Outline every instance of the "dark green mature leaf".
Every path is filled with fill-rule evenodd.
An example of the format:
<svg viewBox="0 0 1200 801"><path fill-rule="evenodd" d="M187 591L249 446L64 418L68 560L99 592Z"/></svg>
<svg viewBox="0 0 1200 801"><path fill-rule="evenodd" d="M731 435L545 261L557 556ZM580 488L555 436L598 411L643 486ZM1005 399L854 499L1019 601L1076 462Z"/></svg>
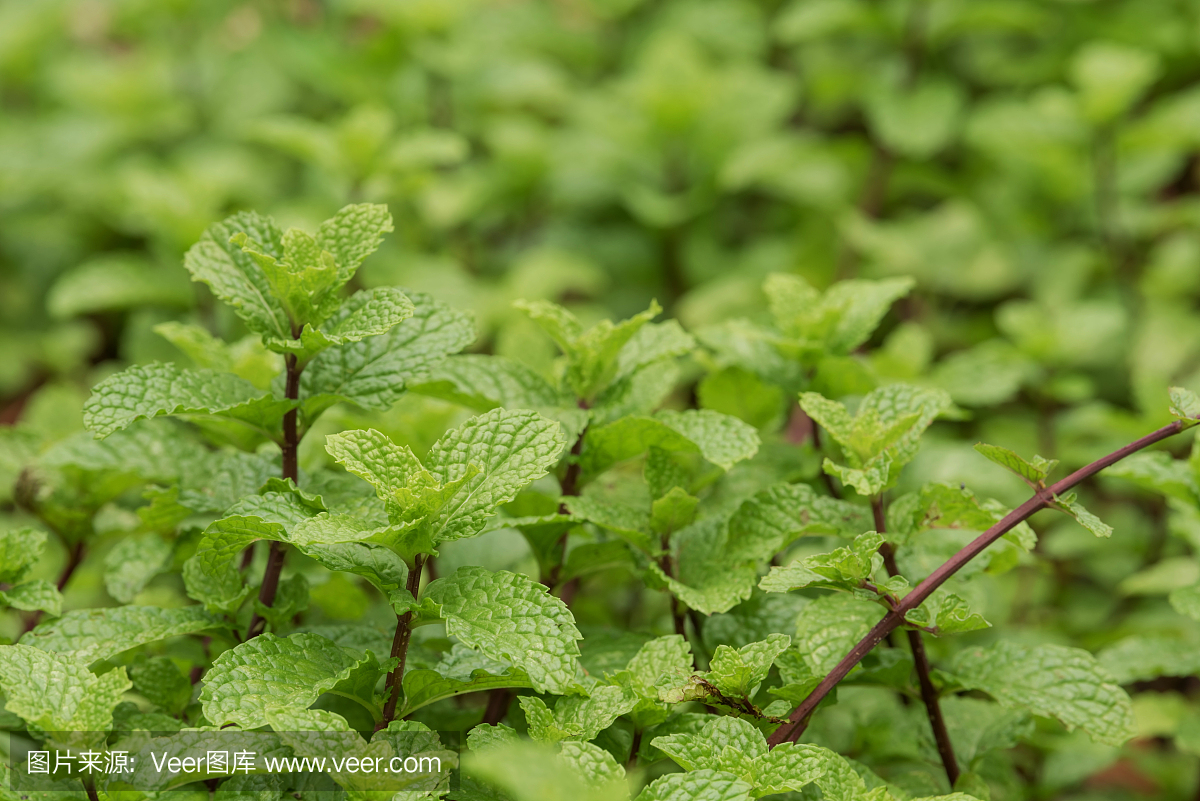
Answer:
<svg viewBox="0 0 1200 801"><path fill-rule="evenodd" d="M1128 696L1090 653L1079 649L1053 645L1028 646L1002 641L989 648L974 647L960 652L949 669L955 681L965 687L986 692L1007 707L1055 717L1069 728L1080 727L1099 743L1121 745L1136 734L1132 707Z"/></svg>

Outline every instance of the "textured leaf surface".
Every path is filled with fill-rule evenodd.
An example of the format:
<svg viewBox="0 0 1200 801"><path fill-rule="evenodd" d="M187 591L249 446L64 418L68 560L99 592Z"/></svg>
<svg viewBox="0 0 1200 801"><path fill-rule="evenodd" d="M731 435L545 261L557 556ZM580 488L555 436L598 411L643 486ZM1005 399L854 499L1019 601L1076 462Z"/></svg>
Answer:
<svg viewBox="0 0 1200 801"><path fill-rule="evenodd" d="M432 366L470 344L475 338L475 329L470 317L424 294L407 293L414 305L413 314L384 334L324 350L309 363L301 377L300 393L304 418L309 424L334 403L345 400L369 410L384 410L390 408L412 384L426 379ZM342 308L326 324L337 324L346 310Z"/></svg>
<svg viewBox="0 0 1200 801"><path fill-rule="evenodd" d="M724 693L738 697L746 697L753 688L765 679L776 658L790 647L791 638L782 634L772 634L766 640L748 644L737 650L727 645L719 645L714 653L709 666L708 679Z"/></svg>
<svg viewBox="0 0 1200 801"><path fill-rule="evenodd" d="M1189 390L1179 387L1171 387L1169 391L1170 404L1169 408L1172 415L1181 420L1188 426L1195 425L1200 417L1200 396Z"/></svg>
<svg viewBox="0 0 1200 801"><path fill-rule="evenodd" d="M814 674L821 675L829 672L846 654L884 615L884 610L879 606L851 595L840 593L819 598L804 608L799 617L793 643Z"/></svg>
<svg viewBox="0 0 1200 801"><path fill-rule="evenodd" d="M687 773L666 775L657 779L648 786L637 796L635 801L741 801L752 798L752 786L731 773L707 769Z"/></svg>
<svg viewBox="0 0 1200 801"><path fill-rule="evenodd" d="M406 671L403 681L404 698L401 709L404 715L440 700L474 692L502 688L533 688L532 682L524 671L513 667L510 663L491 659L478 652L456 644L446 658L431 669L415 669Z"/></svg>
<svg viewBox="0 0 1200 801"><path fill-rule="evenodd" d="M523 575L505 572L491 572L479 567L461 567L451 576L431 582L423 596L440 605L448 632L469 647L476 648L491 658L508 662L525 671L537 691L561 693L574 683L579 652L576 641L582 638L570 612L560 599L550 595L545 587Z"/></svg>
<svg viewBox="0 0 1200 801"><path fill-rule="evenodd" d="M1090 653L1083 650L1054 645L1026 646L1003 641L989 648L970 648L957 655L950 670L956 680L965 687L985 691L1003 705L1057 718L1069 728L1081 727L1096 741L1111 745L1121 745L1136 734L1131 703L1128 696Z"/></svg>
<svg viewBox="0 0 1200 801"><path fill-rule="evenodd" d="M111 670L100 676L90 673L87 662L65 654L51 653L22 644L0 648L0 689L5 693L7 710L21 717L29 724L50 732L105 732L112 726L112 711L123 693L131 686L123 668Z"/></svg>
<svg viewBox="0 0 1200 801"><path fill-rule="evenodd" d="M284 413L295 405L294 401L278 400L237 376L206 370L185 370L172 364L153 363L134 366L99 383L84 407L84 423L101 438L125 428L137 420L176 414L211 414L230 418L259 429L272 436L279 430Z"/></svg>
<svg viewBox="0 0 1200 801"><path fill-rule="evenodd" d="M585 475L596 475L616 463L644 453L652 446L667 450L699 453L708 461L727 470L735 463L752 457L758 451L759 439L756 430L736 418L708 410L688 410L683 412L665 410L652 417L627 417L589 432L581 458Z"/></svg>
<svg viewBox="0 0 1200 801"><path fill-rule="evenodd" d="M338 285L348 282L365 258L377 250L384 234L394 230L391 216L386 205L376 204L357 204L346 206L319 227L316 238L318 247L331 253L338 268Z"/></svg>
<svg viewBox="0 0 1200 801"><path fill-rule="evenodd" d="M55 585L44 579L38 579L20 584L6 591L0 592L0 603L5 604L13 608L26 611L44 611L55 617L62 615L63 597Z"/></svg>
<svg viewBox="0 0 1200 801"><path fill-rule="evenodd" d="M531 411L497 409L474 418L443 436L431 449L425 460L426 468L445 485L459 481L463 482L428 522L435 543L472 536L482 530L487 519L495 514L498 506L512 500L520 489L544 475L556 462L565 445L565 439L559 424ZM470 465L479 471L468 476Z"/></svg>
<svg viewBox="0 0 1200 801"><path fill-rule="evenodd" d="M105 556L105 571L104 578L106 590L113 598L122 603L129 603L165 566L172 553L172 545L157 535L151 534L138 537L131 537L121 541Z"/></svg>
<svg viewBox="0 0 1200 801"><path fill-rule="evenodd" d="M14 584L22 580L41 556L47 537L46 532L29 527L0 531L0 582Z"/></svg>
<svg viewBox="0 0 1200 801"><path fill-rule="evenodd" d="M41 624L21 638L22 644L57 653L68 654L86 663L115 656L128 649L170 637L209 630L226 625L221 620L197 606L170 609L150 606L125 606L119 607L70 611L57 620Z"/></svg>
<svg viewBox="0 0 1200 801"><path fill-rule="evenodd" d="M506 357L465 354L450 357L431 367L425 380L414 389L421 393L450 400L482 413L500 406L511 409L541 410L553 407L573 406L575 402L571 396L555 387L544 377L526 365Z"/></svg>
<svg viewBox="0 0 1200 801"><path fill-rule="evenodd" d="M1035 486L1046 479L1049 473L1057 464L1057 460L1049 460L1036 455L1030 460L1025 459L1009 449L984 443L977 443L974 449L990 460L1008 469L1022 478L1028 483Z"/></svg>
<svg viewBox="0 0 1200 801"><path fill-rule="evenodd" d="M1200 642L1169 635L1141 634L1127 637L1106 648L1098 654L1097 659L1102 668L1121 684L1151 680L1164 676L1190 676L1200 671Z"/></svg>
<svg viewBox="0 0 1200 801"><path fill-rule="evenodd" d="M184 264L194 280L206 283L217 297L232 307L253 332L266 336L291 337L290 324L283 306L273 294L270 283L262 269L252 256L229 240L237 234L242 233L257 243L263 253L277 259L283 258L282 232L271 219L253 212L242 212L210 226L201 237L199 242L185 253Z"/></svg>
<svg viewBox="0 0 1200 801"><path fill-rule="evenodd" d="M266 633L240 644L217 658L205 676L200 698L205 718L216 727L232 724L248 729L267 724L266 712L275 708L306 709L323 693L333 689L342 682L357 683L363 673L378 677L378 665L370 654L364 655L342 647L317 634L299 633L282 638Z"/></svg>
<svg viewBox="0 0 1200 801"><path fill-rule="evenodd" d="M871 527L869 511L860 506L818 494L808 484L779 484L761 491L741 505L729 520L729 539L734 547L749 558L766 559L781 551L799 537L813 535L856 536Z"/></svg>

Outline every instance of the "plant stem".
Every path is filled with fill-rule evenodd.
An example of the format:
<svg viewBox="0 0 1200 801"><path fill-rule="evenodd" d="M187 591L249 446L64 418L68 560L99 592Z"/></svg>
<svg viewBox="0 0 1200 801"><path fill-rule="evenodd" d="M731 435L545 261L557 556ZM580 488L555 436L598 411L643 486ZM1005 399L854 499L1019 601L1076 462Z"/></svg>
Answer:
<svg viewBox="0 0 1200 801"><path fill-rule="evenodd" d="M63 591L83 559L85 550L83 540L68 547L67 561L56 582L56 586L60 593ZM28 632L37 626L43 615L43 611L39 610L25 618L24 632Z"/></svg>
<svg viewBox="0 0 1200 801"><path fill-rule="evenodd" d="M487 705L481 723L489 725L494 725L500 723L507 711L513 695L512 689L507 688L496 688L489 692Z"/></svg>
<svg viewBox="0 0 1200 801"><path fill-rule="evenodd" d="M297 409L293 408L284 415L282 423L283 430L282 455L282 477L298 484L298 448L300 440L297 423ZM286 543L276 541L271 544L258 599L264 607L271 607L274 602L287 551ZM285 397L290 400L299 400L299 380L302 369L295 355L289 354L285 358L286 372ZM257 636L265 630L266 620L255 611L247 631L247 640Z"/></svg>
<svg viewBox="0 0 1200 801"><path fill-rule="evenodd" d="M1178 420L1125 446L1078 470L1047 488L1039 488L1031 498L1015 509L936 569L913 590L859 641L810 694L788 717L788 722L777 729L768 739L769 747L788 741L796 741L806 728L808 719L817 706L840 681L880 642L891 632L902 625L907 612L916 608L955 573L1007 532L1053 502L1054 498L1104 469L1136 452L1176 434L1184 429L1184 422Z"/></svg>
<svg viewBox="0 0 1200 801"><path fill-rule="evenodd" d="M906 634L913 657L921 694L942 763L952 789L961 774L940 706L938 692L931 679L931 667L925 650L921 633L912 629L906 629ZM876 531L882 535L886 534L886 520L884 512L882 494L872 497L872 508ZM895 558L895 549L890 542L885 541L879 549L889 576L896 577L899 573Z"/></svg>
<svg viewBox="0 0 1200 801"><path fill-rule="evenodd" d="M643 731L639 728L635 728L633 734L629 756L626 765L626 770L631 770L636 766L641 745Z"/></svg>
<svg viewBox="0 0 1200 801"><path fill-rule="evenodd" d="M580 494L579 480L581 473L581 466L579 460L587 430L586 425L574 443L570 451L566 470L560 483L561 495L565 497L574 497ZM541 583L551 589L558 585L567 555L568 531L564 531L556 545L559 555L558 563L551 568L548 574L541 579ZM574 587L564 587L560 596L569 605L574 593ZM565 503L560 503L558 510L559 515L568 515L569 511ZM577 404L580 409L586 410L590 407L587 401L580 399Z"/></svg>
<svg viewBox="0 0 1200 801"><path fill-rule="evenodd" d="M411 623L414 614L410 611L397 616L397 625L390 654L391 658L400 660L388 676L384 692L390 691L383 712L383 716L378 728L385 728L394 719L398 700L402 690L403 674L412 630ZM421 575L423 567L423 557L417 556L406 580L406 588L415 600L419 592Z"/></svg>

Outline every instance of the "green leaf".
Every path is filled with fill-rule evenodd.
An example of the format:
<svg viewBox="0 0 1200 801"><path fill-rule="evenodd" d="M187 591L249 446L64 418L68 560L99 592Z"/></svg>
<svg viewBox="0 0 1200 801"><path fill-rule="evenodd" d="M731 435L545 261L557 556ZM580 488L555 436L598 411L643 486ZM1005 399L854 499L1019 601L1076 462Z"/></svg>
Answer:
<svg viewBox="0 0 1200 801"><path fill-rule="evenodd" d="M306 543L299 546L305 555L315 560L329 570L360 575L367 579L385 594L405 586L408 572L405 562L388 547L365 542L347 542L343 543Z"/></svg>
<svg viewBox="0 0 1200 801"><path fill-rule="evenodd" d="M129 666L128 671L134 690L155 705L170 714L180 714L191 700L192 685L172 660L162 657L153 657Z"/></svg>
<svg viewBox="0 0 1200 801"><path fill-rule="evenodd" d="M847 594L839 593L818 598L803 609L798 619L795 637L792 642L814 674L821 675L828 673L883 616L884 610L878 605Z"/></svg>
<svg viewBox="0 0 1200 801"><path fill-rule="evenodd" d="M0 591L0 604L4 604L16 609L27 611L43 611L56 618L62 614L63 597L55 585L45 579L39 579L19 584L6 591Z"/></svg>
<svg viewBox="0 0 1200 801"><path fill-rule="evenodd" d="M965 487L939 483L929 483L919 491L897 498L890 506L887 513L889 537L893 542L904 543L910 541L920 532L931 529L962 529L982 532L999 522L1011 510L994 500L981 500ZM1003 537L1026 550L1031 550L1037 543L1036 533L1025 523L1020 523Z"/></svg>
<svg viewBox="0 0 1200 801"><path fill-rule="evenodd" d="M186 308L193 304L193 290L177 272L157 267L136 254L106 254L95 257L61 275L46 294L46 309L53 318L61 320L85 314L150 306Z"/></svg>
<svg viewBox="0 0 1200 801"><path fill-rule="evenodd" d="M837 282L822 294L797 275L775 273L766 278L763 289L778 327L786 334L799 340L803 347L814 352L826 351L835 355L849 354L869 338L894 302L908 293L916 283L910 278L895 278L880 280L851 279Z"/></svg>
<svg viewBox="0 0 1200 801"><path fill-rule="evenodd" d="M414 669L406 672L403 679L403 703L401 707L402 717L437 701L469 693L502 688L532 689L533 685L525 671L513 667L510 663L497 661L456 643L449 655L432 669Z"/></svg>
<svg viewBox="0 0 1200 801"><path fill-rule="evenodd" d="M645 552L652 552L658 548L658 543L650 532L650 516L644 512L619 502L582 495L565 497L563 501L574 518L587 521L616 534L622 539Z"/></svg>
<svg viewBox="0 0 1200 801"><path fill-rule="evenodd" d="M1113 534L1113 528L1106 524L1076 501L1077 495L1073 491L1055 499L1055 507L1075 518L1078 523L1097 537L1108 538Z"/></svg>
<svg viewBox="0 0 1200 801"><path fill-rule="evenodd" d="M157 575L165 569L173 551L172 545L156 534L148 534L138 537L132 537L119 541L105 557L104 583L108 594L121 603L129 603Z"/></svg>
<svg viewBox="0 0 1200 801"><path fill-rule="evenodd" d="M759 562L746 553L742 544L730 539L728 527L719 515L700 520L673 534L670 545L677 571L674 577L667 576L657 562L639 554L644 578L651 588L668 590L679 600L691 608L708 615L725 612L750 596L758 577Z"/></svg>
<svg viewBox="0 0 1200 801"><path fill-rule="evenodd" d="M867 94L866 112L873 132L890 150L910 157L922 159L930 157L946 146L955 135L963 105L962 91L954 84L943 80L928 80L909 90L885 85Z"/></svg>
<svg viewBox="0 0 1200 801"><path fill-rule="evenodd" d="M552 337L567 357L566 380L579 398L590 400L617 375L619 357L623 348L643 326L663 310L653 300L649 309L631 318L615 324L606 319L586 331L568 310L547 301L518 301L514 306L524 311ZM627 364L627 368L636 364L636 360Z"/></svg>
<svg viewBox="0 0 1200 801"><path fill-rule="evenodd" d="M1049 460L1037 455L1030 460L1025 459L1009 449L983 443L978 443L974 446L977 451L990 460L1006 468L1019 476L1032 486L1036 487L1043 482L1058 463L1058 460Z"/></svg>
<svg viewBox="0 0 1200 801"><path fill-rule="evenodd" d="M0 582L10 584L19 583L39 559L44 549L47 537L46 532L30 527L0 531Z"/></svg>
<svg viewBox="0 0 1200 801"><path fill-rule="evenodd" d="M753 373L736 366L730 366L706 375L697 387L697 397L700 407L733 416L760 430L777 424L782 416L785 396L783 390L777 386L767 383Z"/></svg>
<svg viewBox="0 0 1200 801"><path fill-rule="evenodd" d="M482 530L487 519L495 514L499 506L512 500L521 489L542 476L555 464L565 445L565 440L559 424L531 411L497 409L469 420L458 428L448 432L434 444L425 460L427 469L445 485L462 482L455 491L430 519L428 523L435 543L473 536ZM479 471L471 475L470 465Z"/></svg>
<svg viewBox="0 0 1200 801"><path fill-rule="evenodd" d="M422 596L440 605L447 633L492 658L506 661L525 671L538 692L563 693L575 683L579 651L576 641L582 638L566 605L559 599L549 594L546 588L523 575L502 571L493 573L480 567L465 566L450 576L430 583Z"/></svg>
<svg viewBox="0 0 1200 801"><path fill-rule="evenodd" d="M688 410L683 412L664 410L651 417L639 416L627 417L588 432L580 459L584 475L589 477L597 475L617 463L644 453L652 446L665 450L698 453L711 463L727 471L735 463L750 458L758 451L759 439L755 430L736 418L708 410Z"/></svg>
<svg viewBox="0 0 1200 801"><path fill-rule="evenodd" d="M132 648L170 637L200 632L222 627L226 624L199 607L164 608L149 606L124 606L112 608L74 610L53 621L42 623L21 638L22 644L57 653L68 654L87 663L110 658Z"/></svg>
<svg viewBox="0 0 1200 801"><path fill-rule="evenodd" d="M920 627L935 627L937 635L968 632L990 627L989 623L978 613L971 611L968 604L959 596L939 590L929 597L918 607L909 611L905 617L906 621Z"/></svg>
<svg viewBox="0 0 1200 801"><path fill-rule="evenodd" d="M737 650L724 644L717 647L710 662L707 678L723 693L737 697L747 697L753 688L765 679L776 658L790 647L791 638L782 634L771 634L764 641L751 643Z"/></svg>
<svg viewBox="0 0 1200 801"><path fill-rule="evenodd" d="M873 390L864 397L852 419L841 405L812 392L801 393L800 406L842 446L848 465L837 465L827 458L824 463L825 471L854 487L860 495L873 496L895 483L902 467L916 456L921 435L937 417L959 413L947 393L941 390L922 388L901 384L893 384Z"/></svg>
<svg viewBox="0 0 1200 801"><path fill-rule="evenodd" d="M1176 611L1195 620L1200 621L1200 585L1193 585L1187 587L1179 588L1172 590L1169 595L1169 602Z"/></svg>
<svg viewBox="0 0 1200 801"><path fill-rule="evenodd" d="M333 691L347 692L350 688L373 686L381 671L371 652L363 654L341 647L324 637L309 633L295 633L284 639L267 632L238 645L218 656L205 676L200 698L205 718L214 726L233 724L247 730L267 724L267 713L274 709L303 710L316 701L323 693Z"/></svg>
<svg viewBox="0 0 1200 801"><path fill-rule="evenodd" d="M595 685L586 696L573 695L559 698L552 711L537 697L523 696L519 700L528 722L530 738L544 742L556 742L569 739L588 741L595 739L601 731L612 725L617 718L632 711L639 703L638 695L631 689L613 685Z"/></svg>
<svg viewBox="0 0 1200 801"><path fill-rule="evenodd" d="M331 218L322 223L317 232L316 241L319 248L332 254L338 270L337 285L342 286L349 281L366 258L377 250L384 234L394 231L392 218L386 205L376 204L357 204L344 207Z"/></svg>
<svg viewBox="0 0 1200 801"><path fill-rule="evenodd" d="M1121 43L1099 40L1087 42L1076 54L1068 66L1069 77L1079 90L1085 115L1095 125L1105 125L1127 112L1155 81L1162 72L1158 54Z"/></svg>
<svg viewBox="0 0 1200 801"><path fill-rule="evenodd" d="M1200 642L1164 634L1149 634L1128 636L1100 652L1097 659L1102 668L1110 674L1121 684L1152 680L1164 676L1190 676L1200 671Z"/></svg>
<svg viewBox="0 0 1200 801"><path fill-rule="evenodd" d="M988 648L977 647L964 650L957 655L949 671L957 683L966 688L984 691L1008 708L1027 710L1035 714L1055 717L1070 729L1080 727L1097 742L1115 746L1121 745L1136 734L1130 698L1089 652L1079 649L1053 645L1027 646L1007 641L1002 641Z"/></svg>
<svg viewBox="0 0 1200 801"><path fill-rule="evenodd" d="M656 687L665 678L675 679L691 674L693 667L693 658L690 645L681 635L667 635L647 641L630 660L622 673L629 677L631 687L645 697L657 699L658 695Z"/></svg>
<svg viewBox="0 0 1200 801"><path fill-rule="evenodd" d="M779 553L799 537L814 535L856 536L871 526L870 514L864 507L818 494L810 485L784 483L768 487L742 503L729 522L729 540L747 558L766 560Z"/></svg>
<svg viewBox="0 0 1200 801"><path fill-rule="evenodd" d="M1169 391L1170 403L1169 411L1172 415L1183 422L1186 427L1190 427L1200 422L1200 396L1189 390L1179 387L1171 387Z"/></svg>
<svg viewBox="0 0 1200 801"><path fill-rule="evenodd" d="M610 788L614 794L624 791L625 770L608 751L593 743L574 741L563 741L560 746L559 759L569 765L591 786L599 788Z"/></svg>
<svg viewBox="0 0 1200 801"><path fill-rule="evenodd" d="M88 662L68 655L48 652L22 644L0 647L0 687L6 698L6 711L21 717L29 725L46 732L56 732L85 734L108 731L112 724L112 711L124 693L131 685L123 668L118 668L98 676L88 671Z"/></svg>
<svg viewBox="0 0 1200 801"><path fill-rule="evenodd" d="M424 381L413 388L415 392L456 402L478 412L484 412L499 407L540 411L558 407L574 406L575 401L569 394L557 388L532 368L506 357L475 354L466 354L449 357L431 367Z"/></svg>
<svg viewBox="0 0 1200 801"><path fill-rule="evenodd" d="M271 219L252 212L242 212L210 226L196 243L184 255L184 265L194 280L206 283L217 297L232 307L252 331L263 336L284 339L291 337L291 326L284 308L272 291L269 280L253 257L229 241L234 235L243 234L257 243L262 253L276 259L283 258L282 233Z"/></svg>
<svg viewBox="0 0 1200 801"><path fill-rule="evenodd" d="M751 799L752 788L750 784L727 772L706 769L681 774L677 773L661 776L649 785L636 797L635 801L741 801Z"/></svg>
<svg viewBox="0 0 1200 801"><path fill-rule="evenodd" d="M660 498L652 502L649 525L652 530L663 537L692 524L699 499L689 494L677 485Z"/></svg>
<svg viewBox="0 0 1200 801"><path fill-rule="evenodd" d="M1131 455L1104 470L1104 476L1124 478L1140 486L1187 503L1200 506L1200 488L1196 482L1196 476L1187 461L1174 459L1169 453L1158 451L1144 451Z"/></svg>
<svg viewBox="0 0 1200 801"><path fill-rule="evenodd" d="M283 415L297 404L293 401L279 400L234 375L206 370L184 370L172 364L154 363L134 366L99 383L84 406L84 423L99 439L130 426L135 421L165 415L212 415L233 420L259 430L268 437L279 438Z"/></svg>
<svg viewBox="0 0 1200 801"><path fill-rule="evenodd" d="M873 531L859 535L851 545L836 549L829 553L810 556L785 566L773 566L769 574L758 585L767 592L786 592L807 587L845 590L852 592L865 590L865 586L883 566L883 559L878 550L885 540L882 536Z"/></svg>
<svg viewBox="0 0 1200 801"><path fill-rule="evenodd" d="M431 368L447 356L469 345L475 338L474 325L468 315L454 310L422 293L407 293L414 305L413 315L383 334L329 348L312 359L301 376L300 392L302 417L309 425L336 402L349 401L367 410L380 411L390 408L410 386L427 380ZM352 310L343 306L326 323L335 326Z"/></svg>

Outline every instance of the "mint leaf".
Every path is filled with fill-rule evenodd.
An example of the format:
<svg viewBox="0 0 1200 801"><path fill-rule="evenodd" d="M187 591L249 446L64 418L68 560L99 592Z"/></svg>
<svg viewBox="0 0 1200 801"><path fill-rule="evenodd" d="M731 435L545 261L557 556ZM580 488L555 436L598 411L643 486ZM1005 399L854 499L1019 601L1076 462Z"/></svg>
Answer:
<svg viewBox="0 0 1200 801"><path fill-rule="evenodd" d="M1055 499L1055 506L1075 518L1077 522L1097 537L1108 538L1113 534L1113 528L1106 524L1076 501L1077 495L1073 491Z"/></svg>
<svg viewBox="0 0 1200 801"><path fill-rule="evenodd" d="M559 424L531 411L512 411L497 409L474 418L443 436L431 449L425 460L428 470L444 484L463 482L429 520L434 543L473 536L482 530L487 519L495 514L498 506L514 499L518 491L545 474L556 462L566 443ZM468 476L470 466L479 471Z"/></svg>
<svg viewBox="0 0 1200 801"><path fill-rule="evenodd" d="M533 684L524 671L513 667L510 663L492 659L457 643L446 658L431 669L416 669L405 671L402 688L404 694L400 718L437 701L469 693L501 688L532 688Z"/></svg>
<svg viewBox="0 0 1200 801"><path fill-rule="evenodd" d="M909 611L905 617L906 621L920 627L936 629L936 635L968 632L990 627L989 623L978 613L971 611L966 601L954 594L939 590L929 597L917 608Z"/></svg>
<svg viewBox="0 0 1200 801"><path fill-rule="evenodd" d="M240 233L257 243L262 253L279 260L283 257L282 233L271 219L252 212L242 212L210 226L197 243L184 254L184 265L194 280L206 283L217 297L232 307L252 331L265 337L291 338L291 324L282 305L273 293L269 280L253 257L229 240Z"/></svg>
<svg viewBox="0 0 1200 801"><path fill-rule="evenodd" d="M750 458L758 451L759 439L755 429L736 418L708 410L690 410L682 412L664 410L651 417L640 416L626 417L588 432L580 459L585 477L597 475L617 463L644 453L652 446L665 450L698 453L711 463L727 471L735 463Z"/></svg>
<svg viewBox="0 0 1200 801"><path fill-rule="evenodd" d="M752 786L734 775L723 771L705 769L681 774L670 774L660 777L650 784L636 797L635 801L743 801L752 798Z"/></svg>
<svg viewBox="0 0 1200 801"><path fill-rule="evenodd" d="M84 423L99 439L121 430L138 420L165 415L213 415L245 424L271 438L278 438L283 415L296 405L294 401L280 400L233 375L206 370L185 370L170 364L155 363L134 366L103 381L93 389L93 393L84 406Z"/></svg>
<svg viewBox="0 0 1200 801"><path fill-rule="evenodd" d="M156 706L171 714L180 714L188 704L192 695L192 685L171 660L163 657L154 657L135 663L128 668L129 677L132 682L134 690Z"/></svg>
<svg viewBox="0 0 1200 801"><path fill-rule="evenodd" d="M695 516L699 499L689 494L680 487L675 487L651 504L650 527L657 535L666 536L691 524Z"/></svg>
<svg viewBox="0 0 1200 801"><path fill-rule="evenodd" d="M974 449L990 460L1008 469L1019 476L1029 484L1035 488L1044 483L1045 479L1058 463L1058 460L1049 460L1037 455L1030 460L1025 459L1009 449L983 443L977 443Z"/></svg>
<svg viewBox="0 0 1200 801"><path fill-rule="evenodd" d="M839 593L818 598L803 609L799 617L793 643L814 674L821 675L828 673L845 655L883 616L884 610L877 605L851 595Z"/></svg>
<svg viewBox="0 0 1200 801"><path fill-rule="evenodd" d="M826 350L838 354L848 354L868 339L895 300L907 294L916 283L910 277L879 280L854 279L837 282L822 294L797 275L774 273L767 277L763 288L778 328L789 336L799 339L805 347L815 351Z"/></svg>
<svg viewBox="0 0 1200 801"><path fill-rule="evenodd" d="M1200 396L1189 390L1179 387L1171 387L1169 391L1170 403L1169 411L1172 415L1183 422L1186 427L1190 427L1200 422Z"/></svg>
<svg viewBox="0 0 1200 801"><path fill-rule="evenodd" d="M551 408L575 406L574 399L531 368L506 357L465 354L450 357L432 367L422 383L414 387L414 391L458 403L479 412L488 411L497 407L543 411Z"/></svg>
<svg viewBox="0 0 1200 801"><path fill-rule="evenodd" d="M791 638L782 634L771 634L764 641L751 643L738 649L725 645L718 645L710 662L707 678L723 693L737 697L747 697L752 689L765 679L776 658L790 647Z"/></svg>
<svg viewBox="0 0 1200 801"><path fill-rule="evenodd" d="M767 428L778 422L783 413L785 396L782 389L764 381L752 372L736 366L732 366L707 374L697 387L697 395L700 407L736 417L758 429Z"/></svg>
<svg viewBox="0 0 1200 801"><path fill-rule="evenodd" d="M47 537L46 532L30 527L0 530L0 582L11 584L19 583L39 559L44 549Z"/></svg>
<svg viewBox="0 0 1200 801"><path fill-rule="evenodd" d="M544 742L556 742L570 739L588 741L595 739L600 732L612 725L617 718L632 711L639 703L638 695L630 689L613 685L598 685L590 688L587 696L567 696L558 699L552 712L540 698L526 696L519 699L529 726L529 734L533 739Z"/></svg>
<svg viewBox="0 0 1200 801"><path fill-rule="evenodd" d="M62 615L63 597L55 585L46 580L40 579L22 583L5 591L0 591L0 604L4 604L13 608L26 611L43 611L55 617Z"/></svg>
<svg viewBox="0 0 1200 801"><path fill-rule="evenodd" d="M170 609L150 606L123 606L114 608L74 610L53 621L42 623L21 638L21 643L47 651L69 655L86 663L110 658L135 647L170 637L200 632L222 627L226 624L197 606Z"/></svg>
<svg viewBox="0 0 1200 801"><path fill-rule="evenodd" d="M1094 741L1114 746L1122 744L1136 734L1132 707L1128 696L1090 653L1079 649L1053 645L1028 646L1002 641L988 648L976 647L959 652L949 670L954 680L963 687L985 691L1005 707L1056 717L1070 730L1077 726L1088 733Z"/></svg>
<svg viewBox="0 0 1200 801"><path fill-rule="evenodd" d="M392 218L386 205L376 204L358 204L346 206L320 225L316 237L316 246L331 254L337 266L337 286L342 286L352 278L363 261L377 250L384 234L394 231Z"/></svg>
<svg viewBox="0 0 1200 801"><path fill-rule="evenodd" d="M808 484L777 484L759 492L742 504L729 520L730 541L751 558L765 560L782 551L797 538L812 535L854 536L871 527L870 513L861 506L820 495Z"/></svg>
<svg viewBox="0 0 1200 801"><path fill-rule="evenodd" d="M1140 634L1127 637L1107 647L1098 654L1097 660L1101 667L1121 684L1151 680L1164 676L1189 676L1200 671L1200 642L1166 634Z"/></svg>
<svg viewBox="0 0 1200 801"><path fill-rule="evenodd" d="M488 571L480 567L460 567L452 576L430 582L423 594L424 598L441 605L441 615L446 621L447 633L492 658L509 662L525 672L538 692L562 693L575 683L579 651L576 641L582 638L567 607L561 600L550 595L545 587L520 574Z"/></svg>
<svg viewBox="0 0 1200 801"><path fill-rule="evenodd" d="M767 592L786 592L807 587L838 589L854 592L863 590L874 596L874 590L867 590L867 584L883 566L883 559L878 550L885 540L882 536L872 531L858 536L851 545L836 549L829 553L806 557L789 565L772 567L770 572L758 585Z"/></svg>
<svg viewBox="0 0 1200 801"><path fill-rule="evenodd" d="M341 647L324 637L309 633L297 633L283 639L268 632L240 644L219 655L205 676L200 698L205 718L216 727L233 724L247 730L268 724L267 713L274 709L302 710L314 703L321 694L341 687L373 686L381 671L372 653L363 654Z"/></svg>
<svg viewBox="0 0 1200 801"><path fill-rule="evenodd" d="M104 583L108 594L121 603L129 603L157 575L164 570L173 551L172 544L155 534L148 534L140 537L133 537L120 541L105 557Z"/></svg>
<svg viewBox="0 0 1200 801"><path fill-rule="evenodd" d="M123 668L117 668L98 676L90 672L86 661L65 654L51 653L23 644L0 647L0 687L6 698L6 711L21 717L29 725L46 732L89 734L108 731L112 725L112 711L124 693L131 685Z"/></svg>
<svg viewBox="0 0 1200 801"><path fill-rule="evenodd" d="M414 305L412 316L396 325L384 334L326 349L313 358L301 376L300 392L302 417L310 424L334 403L348 401L368 410L384 410L390 408L410 386L426 380L433 365L470 344L475 338L474 326L469 316L434 300L428 294L406 293ZM329 318L326 325L338 325L353 307L344 307Z"/></svg>

